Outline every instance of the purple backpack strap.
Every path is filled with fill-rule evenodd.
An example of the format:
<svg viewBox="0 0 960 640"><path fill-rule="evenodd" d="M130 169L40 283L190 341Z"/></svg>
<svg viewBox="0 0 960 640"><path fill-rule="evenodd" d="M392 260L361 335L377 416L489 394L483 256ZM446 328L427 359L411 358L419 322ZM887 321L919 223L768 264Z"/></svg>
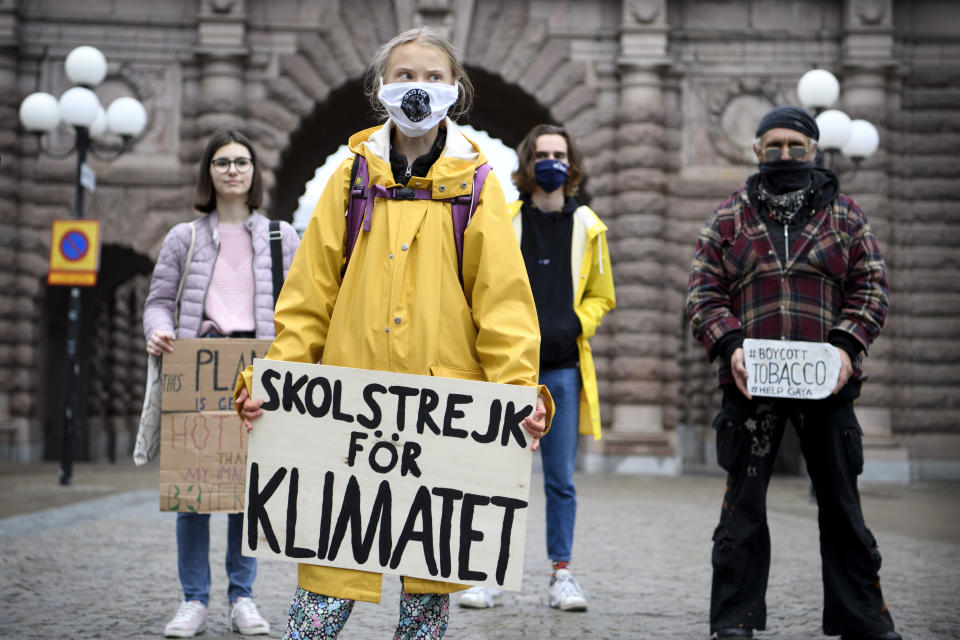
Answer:
<svg viewBox="0 0 960 640"><path fill-rule="evenodd" d="M458 259L458 271L462 285L463 243L464 232L476 210L481 192L486 178L491 169L490 164L485 162L475 170L473 182L473 190L469 198L457 198L453 200L451 205L455 239Z"/></svg>
<svg viewBox="0 0 960 640"><path fill-rule="evenodd" d="M391 191L379 185L369 185L369 171L365 157L361 154L356 154L351 172L351 185L347 211L345 269L353 252L361 230L369 231L371 226L372 211L376 197L387 198L395 197ZM458 274L462 283L463 241L464 232L476 210L484 182L491 169L490 164L485 162L475 170L471 195L447 199L451 204L453 226L458 259ZM427 200L433 198L430 191L410 189L406 197Z"/></svg>
<svg viewBox="0 0 960 640"><path fill-rule="evenodd" d="M361 230L361 222L367 231L370 227L370 209L372 209L373 199L367 184L369 180L369 172L365 157L361 154L356 154L351 172L351 181L348 207L346 213L346 255L345 266L349 261Z"/></svg>

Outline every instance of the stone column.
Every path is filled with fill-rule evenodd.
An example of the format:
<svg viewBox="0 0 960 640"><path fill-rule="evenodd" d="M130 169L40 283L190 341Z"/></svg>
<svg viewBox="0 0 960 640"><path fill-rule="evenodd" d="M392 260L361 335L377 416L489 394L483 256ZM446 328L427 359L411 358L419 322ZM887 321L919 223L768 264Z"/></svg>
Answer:
<svg viewBox="0 0 960 640"><path fill-rule="evenodd" d="M216 129L227 126L239 126L243 124L247 110L247 98L244 78L249 51L246 42L246 15L244 11L244 3L239 0L203 0L200 4L197 26L198 40L194 51L198 64L198 74L190 100L185 100L185 110L189 110L195 118L193 136L197 138L195 153L199 154L208 136Z"/></svg>
<svg viewBox="0 0 960 640"><path fill-rule="evenodd" d="M21 290L20 267L23 263L18 236L20 216L20 146L17 135L19 102L27 95L14 90L6 90L0 96L0 208L0 308L7 310L0 314L0 459L25 460L30 459L29 396L24 392L30 366L35 364L35 351L29 348L35 335L23 335L22 330L30 327L28 320L19 316L18 310L22 309L20 301L25 299L25 292ZM14 0L0 0L0 85L9 89L20 86L17 80L19 47L18 36L18 2Z"/></svg>
<svg viewBox="0 0 960 640"><path fill-rule="evenodd" d="M675 362L677 309L680 303L665 286L663 241L666 210L667 173L664 161L666 148L662 71L669 65L666 56L667 35L666 4L663 0L635 0L624 3L618 65L621 79L617 121L615 206L617 215L608 234L619 306L609 319L613 329L613 418L601 441L594 446L605 455L594 459L594 466L620 471L671 474L680 472L673 432L669 429L674 426L678 373Z"/></svg>
<svg viewBox="0 0 960 640"><path fill-rule="evenodd" d="M854 198L866 215L887 261L888 273L896 270L896 253L889 206L891 175L887 150L890 140L888 124L888 78L895 65L893 54L892 0L851 0L846 3L840 75L841 85L841 107L851 118L868 120L876 126L880 134L880 147L875 155L865 161L853 177L849 167L841 167L841 190ZM893 306L883 332L864 361L865 371L870 377L856 406L856 412L864 432L864 471L861 482L908 483L911 477L908 451L897 440L893 432L892 409L904 381L898 379L895 363L902 359L897 354L905 347L897 336L899 311Z"/></svg>

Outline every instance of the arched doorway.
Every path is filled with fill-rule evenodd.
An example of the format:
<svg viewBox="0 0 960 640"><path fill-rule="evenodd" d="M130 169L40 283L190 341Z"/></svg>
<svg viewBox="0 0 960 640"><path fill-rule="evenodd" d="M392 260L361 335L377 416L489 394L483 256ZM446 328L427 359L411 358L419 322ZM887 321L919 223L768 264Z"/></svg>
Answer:
<svg viewBox="0 0 960 640"><path fill-rule="evenodd" d="M359 79L352 79L331 92L327 100L317 104L313 110L289 136L290 144L282 154L279 165L275 171L275 185L271 192L271 217L291 221L297 206L297 200L303 192L304 186L313 176L316 168L354 133L376 124ZM519 86L507 83L499 76L480 68L467 66L467 70L475 86L474 109L459 121L485 131L510 146L515 147L530 128L539 123L554 122L549 110Z"/></svg>
<svg viewBox="0 0 960 640"><path fill-rule="evenodd" d="M125 247L105 244L101 251L101 263L97 286L81 288L81 312L79 320L78 367L75 391L77 397L72 459L79 461L110 459L126 454L136 433L136 418L140 410L145 372L144 341L142 337L142 310L153 266L150 259ZM60 459L66 402L66 340L68 324L67 311L70 287L47 286L42 316L44 333L41 380L44 385L42 412L44 440L43 455L45 459Z"/></svg>

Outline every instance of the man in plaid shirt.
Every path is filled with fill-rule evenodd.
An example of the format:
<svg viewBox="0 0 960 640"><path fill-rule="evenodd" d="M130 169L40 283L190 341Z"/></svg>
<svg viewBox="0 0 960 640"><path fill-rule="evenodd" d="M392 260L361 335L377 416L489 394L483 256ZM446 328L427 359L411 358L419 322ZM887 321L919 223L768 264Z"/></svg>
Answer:
<svg viewBox="0 0 960 640"><path fill-rule="evenodd" d="M724 403L712 426L716 429L718 462L729 474L720 520L714 534L710 627L714 638L752 638L753 630L766 628L765 594L770 560L770 544L765 507L766 490L786 423L794 424L818 501L824 595L823 632L847 640L899 640L879 586L880 555L874 537L864 523L856 481L863 467L862 433L852 408L862 383L861 359L882 328L887 310L888 292L884 261L866 219L852 199L840 194L836 175L813 164L819 132L815 119L798 107L780 106L767 113L758 126L754 147L760 170L713 212L700 234L689 278L686 307L695 337L703 342L711 360L720 358L719 377ZM841 361L839 380L831 396L820 400L752 398L747 389L747 372L742 345L744 338L828 342L836 347Z"/></svg>

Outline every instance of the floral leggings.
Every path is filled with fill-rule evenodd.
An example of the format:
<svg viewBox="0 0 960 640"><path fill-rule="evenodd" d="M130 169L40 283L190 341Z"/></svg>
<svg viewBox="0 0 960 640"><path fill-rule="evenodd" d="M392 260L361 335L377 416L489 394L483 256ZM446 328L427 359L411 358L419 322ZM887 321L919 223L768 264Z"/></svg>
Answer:
<svg viewBox="0 0 960 640"><path fill-rule="evenodd" d="M345 624L356 601L317 594L298 587L289 611L288 623L282 638L286 640L335 640ZM449 618L449 594L409 594L404 590L401 594L398 623L393 640L425 640L442 638L446 631Z"/></svg>

